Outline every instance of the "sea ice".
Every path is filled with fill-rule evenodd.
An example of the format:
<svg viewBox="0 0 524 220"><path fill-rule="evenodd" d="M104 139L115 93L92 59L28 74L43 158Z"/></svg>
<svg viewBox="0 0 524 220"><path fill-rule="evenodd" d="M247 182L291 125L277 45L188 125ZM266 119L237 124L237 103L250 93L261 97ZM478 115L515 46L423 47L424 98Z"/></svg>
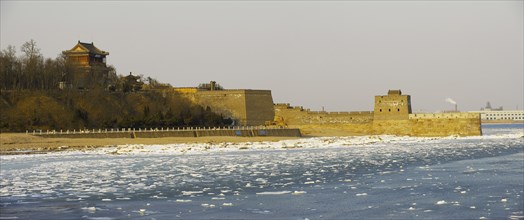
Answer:
<svg viewBox="0 0 524 220"><path fill-rule="evenodd" d="M278 195L289 194L292 192L290 191L275 191L271 192L259 192L255 194L257 195Z"/></svg>
<svg viewBox="0 0 524 220"><path fill-rule="evenodd" d="M441 201L438 201L434 204L439 205L444 205L448 203L444 200L439 200Z"/></svg>

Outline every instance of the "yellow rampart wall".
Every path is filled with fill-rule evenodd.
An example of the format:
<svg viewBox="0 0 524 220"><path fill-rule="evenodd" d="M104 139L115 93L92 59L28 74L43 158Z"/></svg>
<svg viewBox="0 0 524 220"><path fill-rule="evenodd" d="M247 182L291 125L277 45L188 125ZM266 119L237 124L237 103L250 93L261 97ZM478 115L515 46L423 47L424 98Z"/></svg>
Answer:
<svg viewBox="0 0 524 220"><path fill-rule="evenodd" d="M208 108L215 113L220 114L224 117L233 119L236 123L235 125L250 126L263 125L267 122L273 121L274 117L274 112L272 96L270 90L247 90L243 89L227 90L202 90L195 88L176 88L173 90L194 103L203 106L204 108Z"/></svg>
<svg viewBox="0 0 524 220"><path fill-rule="evenodd" d="M273 105L272 95L270 90L244 90L245 96L247 125L263 125L274 120L275 113Z"/></svg>
<svg viewBox="0 0 524 220"><path fill-rule="evenodd" d="M315 111L311 111L308 109L304 109L301 107L293 107L288 104L275 104L275 116L282 118L284 123L288 125L298 125L321 124L356 124L367 123L373 120L373 112L368 111L348 112L335 112Z"/></svg>
<svg viewBox="0 0 524 220"><path fill-rule="evenodd" d="M293 107L288 104L277 104L275 107L275 114L277 119L280 117L287 126L295 128L300 128L304 134L313 133L321 133L322 130L335 130L346 131L351 134L372 135L378 135L383 134L407 136L449 136L453 135L464 136L475 136L482 135L480 124L480 114L476 113L460 113L410 114L404 117L395 116L390 118L383 117L378 120L374 120L374 112L316 112L310 111L301 107Z"/></svg>
<svg viewBox="0 0 524 220"><path fill-rule="evenodd" d="M482 135L480 117L467 117L463 117L455 118L447 118L443 117L439 118L430 118L432 117L425 118L409 119L409 126L411 130L410 136L449 136L453 135L462 136L477 136Z"/></svg>
<svg viewBox="0 0 524 220"><path fill-rule="evenodd" d="M174 88L174 91L180 93L196 93L198 90L198 88L191 87L185 88L187 87L180 87L178 88Z"/></svg>
<svg viewBox="0 0 524 220"><path fill-rule="evenodd" d="M302 129L305 134L312 133L320 134L324 131L342 131L352 135L362 135L383 134L417 136L448 136L453 135L466 136L481 135L480 120L480 113L446 113L424 114L411 114L410 95L401 95L400 91L383 96L375 96L375 111L337 112L311 111L300 106L296 107L287 104L273 104L271 91L267 90L203 90L196 88L177 88L173 90L205 108L209 107L214 112L236 121L238 125L263 125L267 122L274 121L278 125L284 125L289 127Z"/></svg>
<svg viewBox="0 0 524 220"><path fill-rule="evenodd" d="M371 134L372 130L373 112L366 111L352 112L336 112L314 111L300 107L294 107L287 104L275 104L275 118L277 122L292 128L299 128L306 135L334 135L338 136L357 135L364 135Z"/></svg>

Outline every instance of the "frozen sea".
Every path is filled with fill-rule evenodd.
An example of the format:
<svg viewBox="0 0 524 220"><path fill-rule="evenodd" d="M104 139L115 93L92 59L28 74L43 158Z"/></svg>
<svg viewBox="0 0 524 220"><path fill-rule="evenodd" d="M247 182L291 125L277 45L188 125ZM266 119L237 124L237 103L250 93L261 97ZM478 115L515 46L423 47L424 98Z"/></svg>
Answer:
<svg viewBox="0 0 524 220"><path fill-rule="evenodd" d="M20 155L0 156L0 219L276 219L524 219L524 124L512 125L483 125L483 136L468 137L421 138L388 136L336 137L315 138L270 142L207 144L136 145L125 145L84 152L77 151L53 153L41 155Z"/></svg>

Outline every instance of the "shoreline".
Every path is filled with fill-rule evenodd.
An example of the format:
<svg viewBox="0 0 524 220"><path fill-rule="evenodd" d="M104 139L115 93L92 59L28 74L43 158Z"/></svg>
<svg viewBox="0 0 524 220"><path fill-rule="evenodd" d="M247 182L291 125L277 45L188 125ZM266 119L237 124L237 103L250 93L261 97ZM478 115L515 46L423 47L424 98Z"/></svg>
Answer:
<svg viewBox="0 0 524 220"><path fill-rule="evenodd" d="M209 143L213 144L220 143L266 142L275 142L285 140L290 140L320 137L351 136L362 136L363 134L340 129L301 129L302 133L302 137L290 136L263 136L251 137L229 136L214 136L192 137L166 137L144 138L52 138L23 133L0 133L0 155L40 154L44 154L50 152L54 152L76 150L90 150L107 147L114 147L120 145L132 144L136 145L140 144L147 145L187 144L204 143Z"/></svg>
<svg viewBox="0 0 524 220"><path fill-rule="evenodd" d="M23 133L0 133L0 155L46 154L46 153L66 151L87 151L101 148L114 147L122 145L152 145L195 144L245 143L248 142L276 142L286 140L292 140L313 138L322 137L349 137L366 136L366 134L352 132L347 130L334 128L328 129L301 128L302 133L302 137L284 136L263 136L251 137L229 136L215 136L193 137L166 137L144 138L52 138Z"/></svg>

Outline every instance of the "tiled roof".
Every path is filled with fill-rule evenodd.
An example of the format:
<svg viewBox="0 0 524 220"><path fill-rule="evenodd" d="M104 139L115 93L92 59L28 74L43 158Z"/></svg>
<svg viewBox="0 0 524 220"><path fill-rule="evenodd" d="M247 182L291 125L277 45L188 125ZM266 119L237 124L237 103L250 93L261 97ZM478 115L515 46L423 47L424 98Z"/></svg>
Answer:
<svg viewBox="0 0 524 220"><path fill-rule="evenodd" d="M107 55L110 54L106 52L101 50L94 46L94 43L90 43L80 42L79 40L79 44L86 48L90 52L96 54Z"/></svg>
<svg viewBox="0 0 524 220"><path fill-rule="evenodd" d="M87 43L78 41L78 45L85 49L89 51L89 53L103 55L109 55L109 53L105 51L103 51L94 46L94 43ZM67 51L63 51L66 53L70 52L71 50ZM72 48L74 49L76 46Z"/></svg>

